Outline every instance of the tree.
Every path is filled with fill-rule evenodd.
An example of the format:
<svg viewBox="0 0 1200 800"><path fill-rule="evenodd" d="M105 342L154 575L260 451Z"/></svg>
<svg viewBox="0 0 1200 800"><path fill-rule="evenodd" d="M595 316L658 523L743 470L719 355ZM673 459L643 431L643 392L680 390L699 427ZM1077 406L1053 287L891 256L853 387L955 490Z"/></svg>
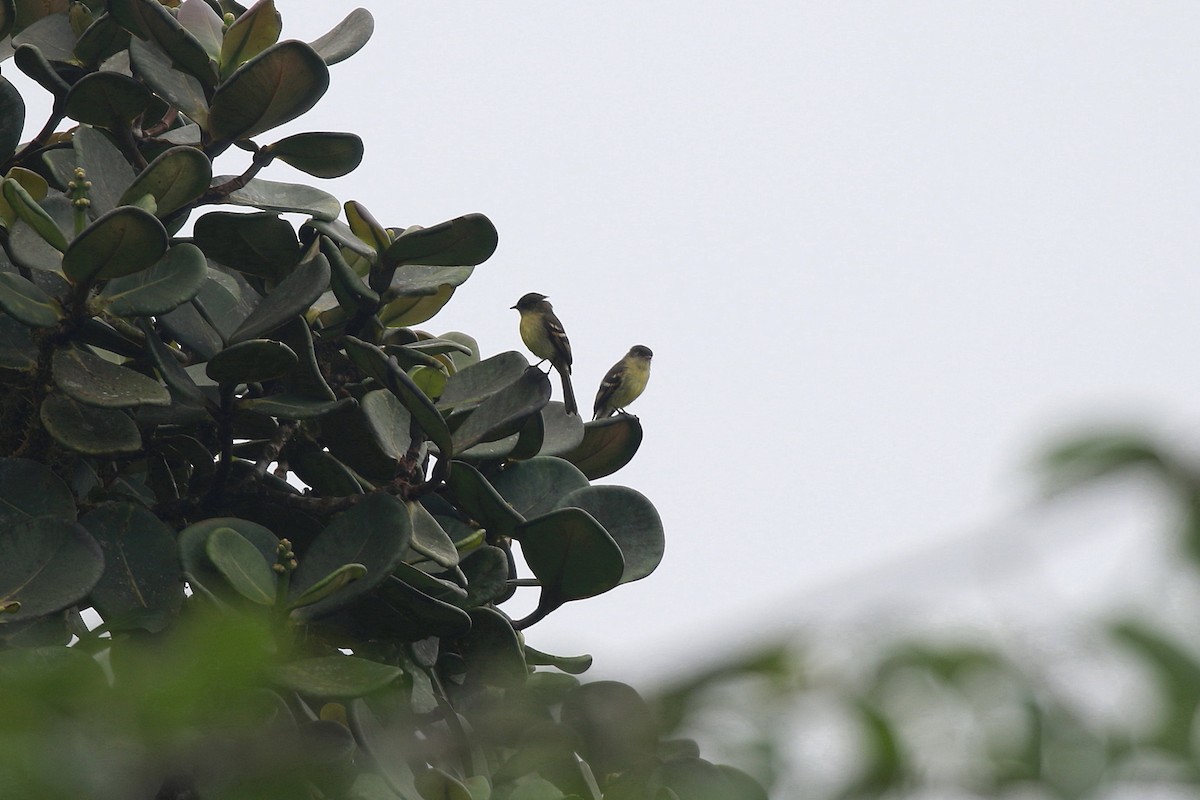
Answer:
<svg viewBox="0 0 1200 800"><path fill-rule="evenodd" d="M358 202L343 203L320 189L258 177L276 159L320 179L347 175L361 162L364 143L352 133L312 132L271 140L270 131L310 110L329 86L328 67L354 54L372 34L370 13L358 9L314 43L281 40L281 20L271 0L246 8L227 0L0 0L0 32L16 67L53 96L52 114L34 140L21 144L25 104L15 86L0 77L0 310L0 782L4 797L177 798L688 798L765 796L743 773L702 760L691 742L661 742L652 714L633 688L612 682L580 683L591 658L551 656L525 644L523 630L563 605L650 575L663 555L663 529L652 503L631 488L590 484L628 463L642 439L638 419L625 415L585 424L554 402L546 375L514 351L483 358L469 334L420 331L497 247L497 232L485 215L471 214L428 227L386 227ZM536 611L514 622L502 606L525 585L539 591ZM252 154L241 174L214 176L214 162L234 147Z"/></svg>

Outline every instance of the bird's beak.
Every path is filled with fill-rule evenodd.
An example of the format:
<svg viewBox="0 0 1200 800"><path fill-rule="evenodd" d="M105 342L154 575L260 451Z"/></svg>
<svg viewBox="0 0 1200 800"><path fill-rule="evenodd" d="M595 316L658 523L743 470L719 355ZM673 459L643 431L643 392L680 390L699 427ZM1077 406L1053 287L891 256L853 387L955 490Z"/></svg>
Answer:
<svg viewBox="0 0 1200 800"><path fill-rule="evenodd" d="M516 305L509 307L512 309L516 309L519 307Z"/></svg>

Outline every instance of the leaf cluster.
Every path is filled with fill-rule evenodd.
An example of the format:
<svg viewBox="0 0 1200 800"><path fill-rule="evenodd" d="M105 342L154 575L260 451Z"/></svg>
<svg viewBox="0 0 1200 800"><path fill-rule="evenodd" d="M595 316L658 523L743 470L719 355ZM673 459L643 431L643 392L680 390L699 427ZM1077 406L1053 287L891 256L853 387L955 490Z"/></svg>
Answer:
<svg viewBox="0 0 1200 800"><path fill-rule="evenodd" d="M21 143L26 105L14 85L0 77L0 457L0 675L6 675L0 736L18 742L0 758L0 782L38 796L425 798L671 798L760 796L744 775L703 762L693 746L661 743L651 714L629 686L578 681L591 658L551 656L526 646L522 631L562 606L650 575L663 556L663 527L651 502L629 487L591 484L627 464L639 447L642 428L633 416L583 423L551 400L548 379L517 352L483 356L469 334L420 330L497 247L497 232L485 215L470 214L431 226L384 226L362 205L309 186L259 176L276 159L318 179L346 175L362 161L363 142L351 132L308 132L276 138L270 133L312 109L329 87L329 68L365 45L374 23L357 9L314 43L282 39L282 20L271 0L247 8L226 0L0 0L0 53L53 97L50 116L34 139ZM111 770L87 767L88 749L60 740L69 720L100 750L125 753ZM539 593L534 613L514 621L503 607L525 585ZM220 175L214 162L232 152L250 153L248 168ZM70 778L40 753L60 752Z"/></svg>

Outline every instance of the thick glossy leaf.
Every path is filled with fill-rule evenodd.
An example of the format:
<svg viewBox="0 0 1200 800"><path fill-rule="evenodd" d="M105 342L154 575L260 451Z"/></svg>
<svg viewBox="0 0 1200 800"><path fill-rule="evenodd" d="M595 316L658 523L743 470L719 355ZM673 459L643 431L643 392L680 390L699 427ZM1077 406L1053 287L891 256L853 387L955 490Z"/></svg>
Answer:
<svg viewBox="0 0 1200 800"><path fill-rule="evenodd" d="M299 261L302 252L292 225L274 213L251 213L213 212L198 218L194 228L194 241L209 257L223 265L247 273L276 281L291 271Z"/></svg>
<svg viewBox="0 0 1200 800"><path fill-rule="evenodd" d="M86 75L74 84L67 95L65 109L67 116L80 122L116 131L126 127L155 103L155 99L143 83L125 75L109 71L100 71Z"/></svg>
<svg viewBox="0 0 1200 800"><path fill-rule="evenodd" d="M506 351L465 367L449 378L437 405L444 408L462 408L476 405L522 377L530 365L524 355L514 351Z"/></svg>
<svg viewBox="0 0 1200 800"><path fill-rule="evenodd" d="M281 17L275 7L273 0L259 0L237 19L225 32L220 51L219 60L222 76L228 76L242 64L278 42L282 27Z"/></svg>
<svg viewBox="0 0 1200 800"><path fill-rule="evenodd" d="M46 396L40 408L40 419L46 430L55 441L73 451L89 455L114 455L134 453L142 448L141 436L136 424L128 414L114 408L101 408L77 402L69 397L56 393Z"/></svg>
<svg viewBox="0 0 1200 800"><path fill-rule="evenodd" d="M64 253L62 264L64 273L75 283L110 279L132 274L148 268L164 256L168 246L168 236L161 222L151 214L132 206L121 206L103 215L81 232L70 244Z"/></svg>
<svg viewBox="0 0 1200 800"><path fill-rule="evenodd" d="M367 422L374 434L377 442L383 451L398 461L404 458L411 444L411 414L393 393L385 389L368 392L362 399L361 407Z"/></svg>
<svg viewBox="0 0 1200 800"><path fill-rule="evenodd" d="M304 223L304 227L309 228L330 238L340 246L363 258L370 259L374 258L376 254L371 246L356 236L348 225L338 220L310 219Z"/></svg>
<svg viewBox="0 0 1200 800"><path fill-rule="evenodd" d="M202 44L163 6L156 0L109 0L108 11L122 26L140 38L151 40L165 52L177 68L208 85L213 85L217 79L207 52Z"/></svg>
<svg viewBox="0 0 1200 800"><path fill-rule="evenodd" d="M13 54L13 60L18 69L40 85L57 99L64 98L71 86L63 80L38 47L28 44L17 45Z"/></svg>
<svg viewBox="0 0 1200 800"><path fill-rule="evenodd" d="M191 120L202 126L207 126L209 111L203 84L198 79L187 73L174 68L171 60L156 43L134 38L129 47L130 59L140 79L159 96L178 109Z"/></svg>
<svg viewBox="0 0 1200 800"><path fill-rule="evenodd" d="M0 186L5 200L18 217L26 223L47 243L60 252L67 249L67 239L51 215L36 203L21 184L13 178L5 178Z"/></svg>
<svg viewBox="0 0 1200 800"><path fill-rule="evenodd" d="M456 606L438 599L406 582L403 578L419 571L405 564L399 564L396 577L390 577L372 594L363 598L354 608L353 614L365 631L375 630L382 635L406 641L417 641L432 636L454 637L466 633L472 625L467 614Z"/></svg>
<svg viewBox="0 0 1200 800"><path fill-rule="evenodd" d="M67 394L79 402L98 407L115 408L126 408L144 404L157 405L168 405L171 398L165 387L153 380L130 369L117 365L81 348L57 350L52 358L52 373L55 383Z"/></svg>
<svg viewBox="0 0 1200 800"><path fill-rule="evenodd" d="M487 685L506 687L521 686L527 678L528 670L519 639L510 622L497 610L485 606L468 611L472 625L470 633L459 641L469 680Z"/></svg>
<svg viewBox="0 0 1200 800"><path fill-rule="evenodd" d="M474 266L434 266L411 264L400 266L393 276L386 294L386 298L407 297L432 299L447 287L456 287L465 282L473 274Z"/></svg>
<svg viewBox="0 0 1200 800"><path fill-rule="evenodd" d="M152 324L147 320L142 320L141 329L146 336L147 351L159 374L172 393L195 404L203 405L208 397L199 388L180 362L172 353L176 352L164 343Z"/></svg>
<svg viewBox="0 0 1200 800"><path fill-rule="evenodd" d="M458 552L449 536L429 511L420 502L408 502L412 518L412 537L411 546L413 550L443 567L448 568L458 565L459 559Z"/></svg>
<svg viewBox="0 0 1200 800"><path fill-rule="evenodd" d="M229 517L217 517L195 523L182 530L178 537L180 557L186 577L194 590L200 589L211 595L229 597L230 590L227 582L209 559L207 552L207 540L217 530L227 528L235 530L246 540L252 544L263 561L269 564L275 561L279 539L269 530L261 525L247 520Z"/></svg>
<svg viewBox="0 0 1200 800"><path fill-rule="evenodd" d="M583 509L599 522L620 547L625 561L625 569L620 582L625 583L647 577L662 560L665 544L665 536L660 516L650 501L636 490L620 486L587 486L561 497L559 507L573 507Z"/></svg>
<svg viewBox="0 0 1200 800"><path fill-rule="evenodd" d="M100 216L118 207L121 195L135 178L134 170L122 154L103 132L88 126L80 126L74 133L72 141L76 164L85 170L87 179L93 183L88 195L91 205L91 211Z"/></svg>
<svg viewBox="0 0 1200 800"><path fill-rule="evenodd" d="M76 60L89 67L95 67L112 56L127 49L130 43L130 34L124 29L109 15L102 15L85 29L75 44L74 53Z"/></svg>
<svg viewBox="0 0 1200 800"><path fill-rule="evenodd" d="M54 327L64 316L61 305L32 282L25 279L14 273L0 272L0 308L19 321L32 327Z"/></svg>
<svg viewBox="0 0 1200 800"><path fill-rule="evenodd" d="M370 12L358 7L327 33L310 44L312 49L319 54L327 65L332 65L348 58L357 52L369 41L374 29L374 22Z"/></svg>
<svg viewBox="0 0 1200 800"><path fill-rule="evenodd" d="M318 219L331 220L337 216L341 207L336 197L319 189L302 184L284 183L255 178L247 182L244 187L231 192L225 198L226 203L273 211L308 214ZM232 176L218 176L214 181L214 186L230 180Z"/></svg>
<svg viewBox="0 0 1200 800"><path fill-rule="evenodd" d="M205 0L185 0L178 6L176 17L180 23L202 46L211 60L215 61L219 60L222 45L224 20Z"/></svg>
<svg viewBox="0 0 1200 800"><path fill-rule="evenodd" d="M632 460L642 442L642 428L638 418L630 415L620 415L613 417L585 423L583 440L579 446L561 457L574 464L590 479L597 479L614 473Z"/></svg>
<svg viewBox="0 0 1200 800"><path fill-rule="evenodd" d="M16 150L21 138L25 117L25 104L19 91L7 79L0 77L0 159L7 160Z"/></svg>
<svg viewBox="0 0 1200 800"><path fill-rule="evenodd" d="M285 376L284 383L290 393L327 401L337 399L325 379L317 361L312 333L306 321L301 318L296 318L274 331L272 338L287 344L296 354L299 360L296 366Z"/></svg>
<svg viewBox="0 0 1200 800"><path fill-rule="evenodd" d="M0 315L0 367L16 370L31 370L37 366L38 350L31 339L29 327L6 315Z"/></svg>
<svg viewBox="0 0 1200 800"><path fill-rule="evenodd" d="M343 398L336 400L320 400L305 396L289 394L280 394L259 398L238 400L237 407L252 412L292 420L306 420L324 416L347 406L353 406L355 402L352 398Z"/></svg>
<svg viewBox="0 0 1200 800"><path fill-rule="evenodd" d="M494 252L498 243L498 237L495 227L487 217L481 214L470 214L427 228L412 227L408 229L392 243L382 257L387 265L413 264L439 266L475 266L487 260Z"/></svg>
<svg viewBox="0 0 1200 800"><path fill-rule="evenodd" d="M453 434L453 445L456 452L461 452L501 430L506 435L510 432L504 429L512 423L538 413L549 401L551 393L551 384L545 373L530 367L517 380L491 395L477 406Z"/></svg>
<svg viewBox="0 0 1200 800"><path fill-rule="evenodd" d="M270 47L245 63L218 87L212 98L210 118L210 132L214 139L222 141L249 138L290 121L311 109L327 90L329 83L328 69L319 55L309 45L289 40Z"/></svg>
<svg viewBox="0 0 1200 800"><path fill-rule="evenodd" d="M267 151L276 158L301 171L320 178L334 178L344 176L358 167L364 155L364 148L361 138L351 133L324 132L294 134L268 146Z"/></svg>
<svg viewBox="0 0 1200 800"><path fill-rule="evenodd" d="M236 331L229 336L229 342L234 343L258 337L275 329L303 314L329 285L330 269L327 261L321 254L300 264L272 290L262 300Z"/></svg>
<svg viewBox="0 0 1200 800"><path fill-rule="evenodd" d="M296 476L320 496L331 497L339 497L363 493L363 488L350 469L330 453L323 451L312 451L290 461L289 465Z"/></svg>
<svg viewBox="0 0 1200 800"><path fill-rule="evenodd" d="M73 520L76 514L75 499L66 483L41 462L22 458L0 458L0 529L5 529L25 519L46 515L51 515Z"/></svg>
<svg viewBox="0 0 1200 800"><path fill-rule="evenodd" d="M524 521L524 517L471 465L460 461L454 461L447 480L447 487L456 505L488 530L504 535L510 535L513 529Z"/></svg>
<svg viewBox="0 0 1200 800"><path fill-rule="evenodd" d="M105 571L90 594L96 609L110 626L118 625L136 627L155 632L163 630L180 609L184 597L183 580L174 531L149 510L137 504L121 502L101 505L81 518L80 522L98 542L104 554Z"/></svg>
<svg viewBox="0 0 1200 800"><path fill-rule="evenodd" d="M556 457L537 457L519 463L511 464L502 471L491 478L491 483L499 494L519 513L527 519L552 511L558 506L558 499L571 492L589 485L586 477L570 463Z"/></svg>
<svg viewBox="0 0 1200 800"><path fill-rule="evenodd" d="M120 204L130 204L145 195L151 195L155 200L157 217L165 217L198 198L209 188L212 176L211 163L201 150L192 147L180 146L168 149L152 161L137 177L121 196Z"/></svg>
<svg viewBox="0 0 1200 800"><path fill-rule="evenodd" d="M504 551L495 546L483 546L472 552L463 559L460 566L467 579L468 596L463 603L464 608L471 608L488 604L498 600L508 591L509 567L508 559Z"/></svg>
<svg viewBox="0 0 1200 800"><path fill-rule="evenodd" d="M543 594L562 600L576 600L594 596L614 588L620 583L624 570L624 560L619 546L596 520L580 509L565 508L525 521L514 530L514 538L518 539L527 564L541 583Z"/></svg>
<svg viewBox="0 0 1200 800"><path fill-rule="evenodd" d="M96 301L110 313L119 316L145 316L165 313L195 297L202 286L208 273L207 265L202 252L190 243L180 243L170 248L165 256L150 269L110 281Z"/></svg>
<svg viewBox="0 0 1200 800"><path fill-rule="evenodd" d="M331 263L331 287L338 302L346 314L352 316L358 314L361 310L372 311L377 308L380 298L347 263L339 247L328 236L321 236L321 251Z"/></svg>
<svg viewBox="0 0 1200 800"><path fill-rule="evenodd" d="M370 212L361 202L351 200L344 204L345 215L350 229L358 239L367 244L376 254L386 249L391 244L391 237L386 229Z"/></svg>
<svg viewBox="0 0 1200 800"><path fill-rule="evenodd" d="M66 62L73 59L77 37L67 16L63 14L48 14L30 25L12 38L12 47L29 46L35 47L41 55L51 62Z"/></svg>
<svg viewBox="0 0 1200 800"><path fill-rule="evenodd" d="M447 773L435 768L428 770L417 777L416 786L423 800L474 800L470 790L462 783Z"/></svg>
<svg viewBox="0 0 1200 800"><path fill-rule="evenodd" d="M447 304L454 294L455 286L443 283L434 293L417 296L402 296L385 304L377 315L381 322L388 327L408 327L420 324L432 318Z"/></svg>
<svg viewBox="0 0 1200 800"><path fill-rule="evenodd" d="M366 576L350 585L336 595L306 608L304 613L309 616L317 616L335 610L372 589L391 573L404 557L412 538L412 521L404 503L387 494L373 494L336 517L300 557L300 566L292 576L289 597L296 598L336 569L346 564L357 563L366 566Z"/></svg>
<svg viewBox="0 0 1200 800"><path fill-rule="evenodd" d="M375 432L369 425L362 410L355 405L347 405L336 410L321 420L322 439L331 453L340 461L366 479L378 482L390 481L396 474L399 466L396 460L387 455L379 445Z"/></svg>
<svg viewBox="0 0 1200 800"><path fill-rule="evenodd" d="M275 668L271 676L278 685L304 695L332 699L348 699L360 697L385 688L404 673L400 668L381 664L352 656L332 656L297 661Z"/></svg>
<svg viewBox="0 0 1200 800"><path fill-rule="evenodd" d="M298 597L287 605L293 609L313 604L334 595L347 585L364 577L367 573L366 567L361 564L347 564L340 567L307 589Z"/></svg>
<svg viewBox="0 0 1200 800"><path fill-rule="evenodd" d="M104 571L104 562L100 547L84 527L75 522L57 517L40 517L23 521L0 529L0 605L20 604L4 614L4 619L13 622L31 619L63 609L82 599L92 590Z"/></svg>
<svg viewBox="0 0 1200 800"><path fill-rule="evenodd" d="M408 410L429 439L438 447L443 458L449 458L452 452L451 436L443 417L430 400L398 365L394 359L386 355L379 347L347 335L344 340L346 352L364 372L378 380L397 397Z"/></svg>
<svg viewBox="0 0 1200 800"><path fill-rule="evenodd" d="M257 383L282 376L297 363L297 357L291 349L280 342L268 339L252 339L229 346L213 357L207 364L206 375L220 385L231 385Z"/></svg>
<svg viewBox="0 0 1200 800"><path fill-rule="evenodd" d="M552 666L569 674L581 674L591 668L593 658L589 655L574 656L572 657L556 656L539 651L526 645L525 649L526 659L530 665L541 666Z"/></svg>
<svg viewBox="0 0 1200 800"><path fill-rule="evenodd" d="M239 595L260 605L270 605L274 603L278 578L270 567L274 560L268 561L254 545L233 528L223 527L215 530L208 536L205 545L205 553L211 565Z"/></svg>

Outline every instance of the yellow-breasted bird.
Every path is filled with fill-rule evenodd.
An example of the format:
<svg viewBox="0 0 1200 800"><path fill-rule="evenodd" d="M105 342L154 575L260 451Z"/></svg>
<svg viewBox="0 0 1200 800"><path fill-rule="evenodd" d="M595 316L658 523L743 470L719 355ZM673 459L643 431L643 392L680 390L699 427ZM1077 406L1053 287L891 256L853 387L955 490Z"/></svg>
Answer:
<svg viewBox="0 0 1200 800"><path fill-rule="evenodd" d="M634 345L628 353L609 370L602 381L595 399L593 419L607 418L617 411L625 412L625 407L630 404L642 394L648 382L653 353L649 348L642 345Z"/></svg>
<svg viewBox="0 0 1200 800"><path fill-rule="evenodd" d="M512 308L520 312L519 330L522 340L532 353L544 361L548 360L561 377L565 408L568 414L578 415L578 409L570 378L573 359L569 341L561 324L546 296L535 292L525 294Z"/></svg>

